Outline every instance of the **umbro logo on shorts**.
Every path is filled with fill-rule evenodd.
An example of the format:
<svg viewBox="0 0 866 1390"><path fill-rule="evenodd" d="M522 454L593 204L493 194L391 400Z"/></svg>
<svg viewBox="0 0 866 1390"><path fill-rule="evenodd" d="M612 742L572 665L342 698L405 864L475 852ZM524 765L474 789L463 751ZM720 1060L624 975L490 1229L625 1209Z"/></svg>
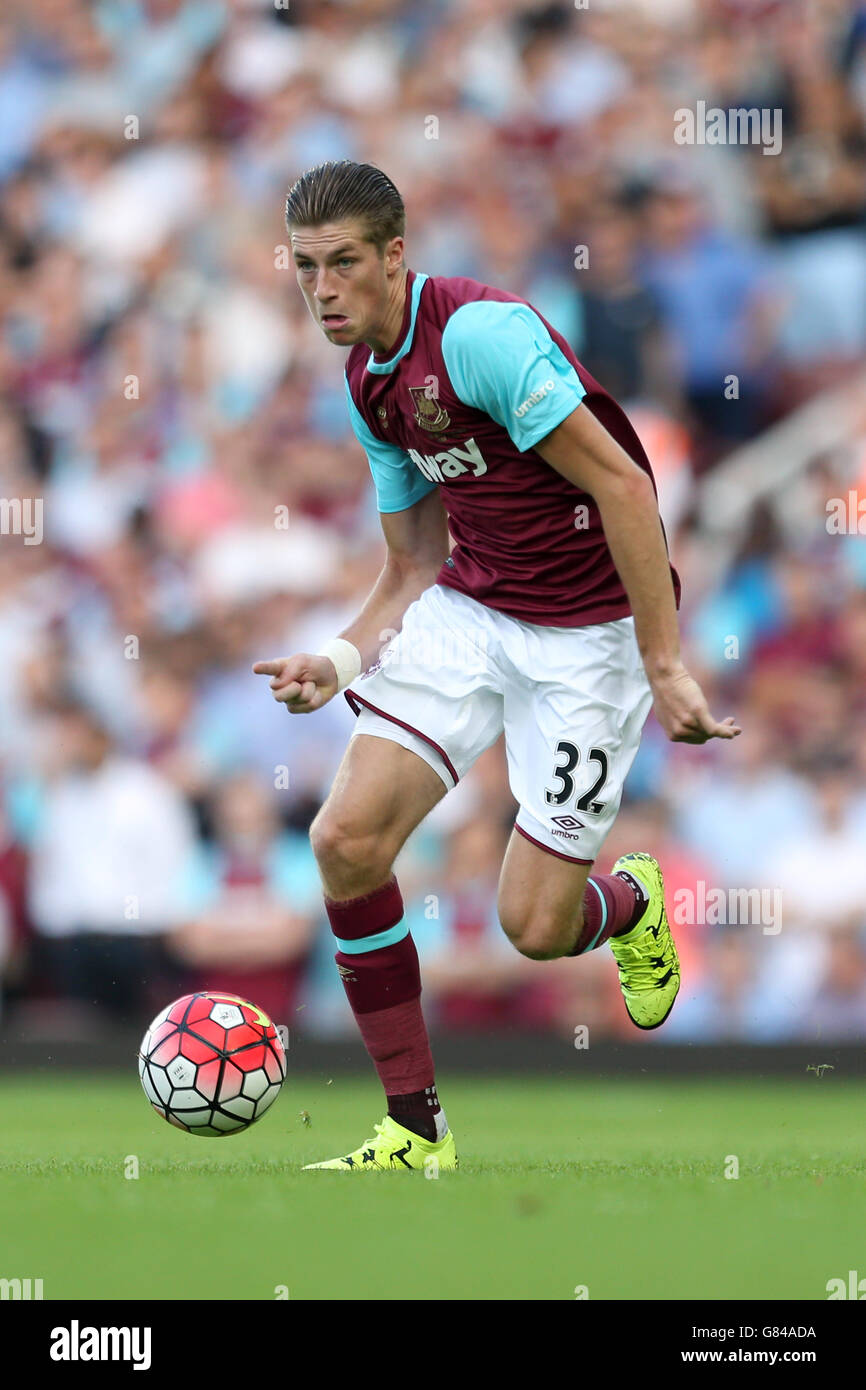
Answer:
<svg viewBox="0 0 866 1390"><path fill-rule="evenodd" d="M559 828L551 830L554 835L575 840L580 838L579 831L585 824L572 815L567 814L560 816L552 817L553 824Z"/></svg>

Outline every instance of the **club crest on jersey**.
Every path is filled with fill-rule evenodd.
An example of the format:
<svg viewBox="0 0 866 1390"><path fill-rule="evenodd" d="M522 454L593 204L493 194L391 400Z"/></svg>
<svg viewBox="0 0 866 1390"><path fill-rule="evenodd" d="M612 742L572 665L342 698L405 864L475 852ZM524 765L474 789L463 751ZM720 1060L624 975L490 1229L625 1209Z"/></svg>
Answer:
<svg viewBox="0 0 866 1390"><path fill-rule="evenodd" d="M427 386L408 387L415 407L414 420L419 426L428 431L439 433L447 429L451 422L449 414L437 399L429 395Z"/></svg>

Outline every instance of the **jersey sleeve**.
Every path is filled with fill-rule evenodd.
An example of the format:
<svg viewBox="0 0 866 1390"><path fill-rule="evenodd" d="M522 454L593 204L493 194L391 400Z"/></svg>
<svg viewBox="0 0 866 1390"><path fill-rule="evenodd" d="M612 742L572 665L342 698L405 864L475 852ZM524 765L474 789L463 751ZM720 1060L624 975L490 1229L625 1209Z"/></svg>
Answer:
<svg viewBox="0 0 866 1390"><path fill-rule="evenodd" d="M482 410L506 430L516 447L527 452L557 427L579 404L586 394L577 372L554 341L539 315L529 305L505 301L474 301L460 306L449 318L442 336L442 352L452 385L463 403Z"/></svg>
<svg viewBox="0 0 866 1390"><path fill-rule="evenodd" d="M436 488L437 484L425 478L412 462L407 453L398 446L379 440L371 431L354 402L347 378L344 378L350 418L355 435L365 451L376 490L379 513L394 513L410 507Z"/></svg>

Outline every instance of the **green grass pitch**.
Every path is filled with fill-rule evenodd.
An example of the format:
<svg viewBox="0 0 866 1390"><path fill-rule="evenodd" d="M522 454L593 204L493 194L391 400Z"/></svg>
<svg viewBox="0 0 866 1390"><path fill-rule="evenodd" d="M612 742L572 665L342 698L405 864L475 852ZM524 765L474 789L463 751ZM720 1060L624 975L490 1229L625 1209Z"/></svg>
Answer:
<svg viewBox="0 0 866 1390"><path fill-rule="evenodd" d="M581 1285L592 1299L826 1299L826 1281L865 1267L863 1085L833 1075L736 1081L440 1079L440 1089L458 1141L462 1170L431 1180L419 1174L300 1173L300 1164L353 1148L369 1134L383 1107L375 1081L290 1077L273 1109L250 1132L217 1140L193 1138L173 1129L151 1111L133 1074L127 1079L74 1075L7 1078L0 1083L0 1277L43 1278L45 1299L274 1299L283 1286L292 1300L417 1299L572 1299ZM138 1179L124 1177L132 1155L138 1160Z"/></svg>

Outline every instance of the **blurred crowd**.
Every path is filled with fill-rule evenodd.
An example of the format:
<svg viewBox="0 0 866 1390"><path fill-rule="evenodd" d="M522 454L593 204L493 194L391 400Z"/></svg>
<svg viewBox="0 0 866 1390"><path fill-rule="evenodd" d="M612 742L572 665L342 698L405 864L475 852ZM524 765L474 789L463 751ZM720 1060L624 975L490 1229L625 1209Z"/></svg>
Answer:
<svg viewBox="0 0 866 1390"><path fill-rule="evenodd" d="M648 848L662 860L685 974L680 1000L659 1041L814 1041L866 1037L866 433L808 462L794 540L767 504L756 505L721 576L714 571L696 513L700 490L738 447L863 368L866 355L866 5L847 0L592 0L591 5L494 0L4 0L0 31L0 1012L26 1034L89 1035L105 1021L143 1022L175 993L198 987L232 989L307 1036L352 1035L306 833L341 758L354 719L341 697L311 717L289 717L251 662L318 646L353 618L382 565L383 543L366 463L347 426L342 358L308 318L285 253L284 192L301 170L329 157L372 160L393 176L408 206L408 264L430 274L466 274L527 297L568 339L587 368L627 407L652 460L673 555L683 579L686 656L719 717L736 713L743 737L701 749L670 745L651 720L599 870L627 848ZM495 920L496 879L515 810L497 746L416 832L398 866L434 1027L629 1034L610 954L539 965L509 948ZM722 111L753 107L781 113L782 146L675 141L676 112L703 104ZM828 529L827 502L854 496L851 526Z"/></svg>

